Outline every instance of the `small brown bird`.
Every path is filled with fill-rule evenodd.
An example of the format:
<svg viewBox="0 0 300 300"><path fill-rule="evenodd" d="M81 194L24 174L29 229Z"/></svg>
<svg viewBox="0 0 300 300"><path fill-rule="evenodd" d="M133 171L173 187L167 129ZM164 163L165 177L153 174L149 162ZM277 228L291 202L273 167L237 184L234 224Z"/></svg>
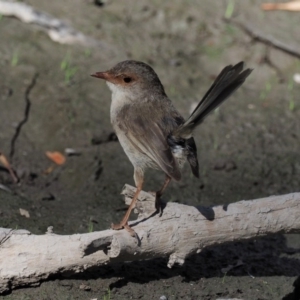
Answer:
<svg viewBox="0 0 300 300"><path fill-rule="evenodd" d="M181 178L181 169L185 161L189 161L193 175L199 178L199 170L196 145L191 132L202 122L204 118L233 93L237 88L241 86L252 71L250 68L243 71L244 62L240 62L234 66L230 65L223 69L186 122L176 109L166 94L162 84L154 70L149 65L138 61L128 60L119 63L108 71L96 73L90 76L104 79L112 92L111 115L111 122L121 145L134 167L134 179L137 189L130 205L122 221L118 224L112 224L112 228L117 230L125 228L133 234L135 232L128 226L128 219L144 183L144 171L148 168L161 169L165 174L165 181L160 190L156 192L155 208L160 210L160 198L172 178L178 182Z"/></svg>

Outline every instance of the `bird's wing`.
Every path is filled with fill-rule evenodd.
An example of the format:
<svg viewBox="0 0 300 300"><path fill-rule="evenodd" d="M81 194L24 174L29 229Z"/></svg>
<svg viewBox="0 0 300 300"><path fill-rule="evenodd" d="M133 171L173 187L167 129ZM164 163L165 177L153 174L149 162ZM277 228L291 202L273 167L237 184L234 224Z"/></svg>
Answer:
<svg viewBox="0 0 300 300"><path fill-rule="evenodd" d="M135 110L135 109L131 107L123 112L123 116L119 123L120 128L124 131L127 137L137 150L148 156L152 160L169 176L176 180L180 180L181 174L176 161L167 142L167 135L164 131L162 122L158 122L158 118L149 112L146 115L144 109L143 112Z"/></svg>

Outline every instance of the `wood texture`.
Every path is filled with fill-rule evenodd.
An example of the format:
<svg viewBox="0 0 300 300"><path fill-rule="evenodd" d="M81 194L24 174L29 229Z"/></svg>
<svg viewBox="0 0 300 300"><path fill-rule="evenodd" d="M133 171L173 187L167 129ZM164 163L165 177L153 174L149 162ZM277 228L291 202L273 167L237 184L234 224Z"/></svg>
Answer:
<svg viewBox="0 0 300 300"><path fill-rule="evenodd" d="M141 191L136 208L139 212L138 220L130 223L139 238L132 238L129 233L124 230L118 231L108 230L83 234L77 234L66 236L53 234L51 227L45 235L35 235L25 230L0 229L0 292L4 292L17 287L37 285L41 280L45 280L51 275L65 272L72 273L81 272L92 266L100 266L118 261L129 261L159 257L169 257L168 267L172 267L175 263L182 265L188 255L200 252L205 247L232 241L246 239L276 233L294 233L300 231L300 193L291 194L246 201L241 201L227 205L222 205L211 207L195 207L174 203L168 203L164 209L161 217L154 212L154 195ZM136 188L126 185L123 191L126 203L129 204Z"/></svg>

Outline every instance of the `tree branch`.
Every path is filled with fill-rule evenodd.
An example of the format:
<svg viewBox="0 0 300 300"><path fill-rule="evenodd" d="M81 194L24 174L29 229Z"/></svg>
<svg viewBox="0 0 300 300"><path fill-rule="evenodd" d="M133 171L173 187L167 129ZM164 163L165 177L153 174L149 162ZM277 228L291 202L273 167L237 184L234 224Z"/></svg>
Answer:
<svg viewBox="0 0 300 300"><path fill-rule="evenodd" d="M51 229L44 235L34 235L25 230L0 229L0 293L17 287L34 285L52 275L67 272L76 273L81 272L93 266L99 266L118 261L129 261L167 256L169 257L168 267L172 267L175 263L182 264L189 255L200 252L205 247L232 241L245 239L277 233L291 233L300 232L300 193L277 196L254 200L236 202L228 205L209 207L195 207L174 203L167 203L161 217L154 213L154 196L142 191L136 208L139 212L138 220L130 223L139 238L132 238L129 233L124 230L118 231L108 230L83 234L77 234L66 236L52 234ZM136 188L126 185L121 193L125 196L125 202L129 204Z"/></svg>
<svg viewBox="0 0 300 300"><path fill-rule="evenodd" d="M297 58L300 58L300 52L298 48L299 47L288 45L281 41L276 39L270 35L265 35L259 30L253 28L249 25L238 21L226 18L224 18L224 22L233 24L238 27L251 37L254 40L270 46L278 50L280 50L288 54Z"/></svg>

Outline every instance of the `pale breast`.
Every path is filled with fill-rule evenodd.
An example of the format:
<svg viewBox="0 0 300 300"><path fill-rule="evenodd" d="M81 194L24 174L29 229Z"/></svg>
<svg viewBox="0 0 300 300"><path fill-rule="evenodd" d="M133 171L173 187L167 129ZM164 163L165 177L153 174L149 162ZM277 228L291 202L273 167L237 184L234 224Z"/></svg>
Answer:
<svg viewBox="0 0 300 300"><path fill-rule="evenodd" d="M143 152L139 149L137 140L135 144L131 143L133 142L126 136L127 129L122 126L122 109L126 103L130 103L130 99L128 99L119 93L115 93L112 97L111 109L110 113L111 117L111 122L120 143L124 151L135 168L136 167L143 169L150 168L159 169L156 163Z"/></svg>
<svg viewBox="0 0 300 300"><path fill-rule="evenodd" d="M143 169L150 168L159 169L158 165L150 158L143 152L138 148L138 145L133 144L130 139L126 136L126 132L123 131L118 125L118 123L114 123L113 126L114 129L121 145L124 151L135 168L136 167Z"/></svg>

